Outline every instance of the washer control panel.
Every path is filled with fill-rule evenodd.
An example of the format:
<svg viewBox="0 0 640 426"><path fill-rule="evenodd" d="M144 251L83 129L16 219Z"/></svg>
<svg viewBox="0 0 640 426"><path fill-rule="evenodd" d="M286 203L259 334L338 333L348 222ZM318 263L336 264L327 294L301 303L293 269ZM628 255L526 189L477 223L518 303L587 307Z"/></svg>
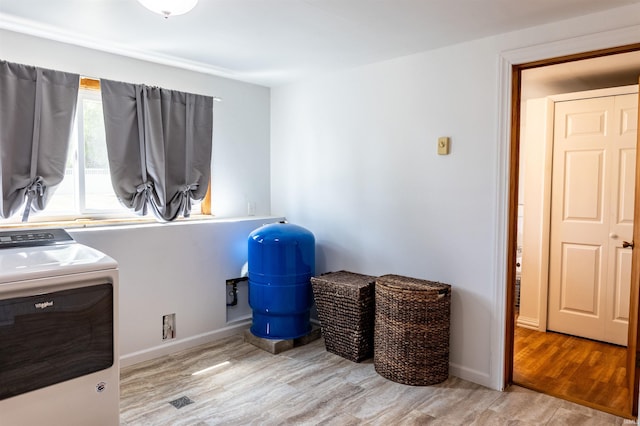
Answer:
<svg viewBox="0 0 640 426"><path fill-rule="evenodd" d="M7 248L12 248L27 247L66 244L74 242L73 238L63 229L45 229L41 230L18 230L4 231L0 232L0 249Z"/></svg>

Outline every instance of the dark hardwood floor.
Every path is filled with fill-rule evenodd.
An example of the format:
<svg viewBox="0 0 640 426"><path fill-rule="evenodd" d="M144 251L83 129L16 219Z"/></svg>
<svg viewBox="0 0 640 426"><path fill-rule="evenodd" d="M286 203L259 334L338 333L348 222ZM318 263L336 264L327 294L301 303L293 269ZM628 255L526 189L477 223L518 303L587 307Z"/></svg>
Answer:
<svg viewBox="0 0 640 426"><path fill-rule="evenodd" d="M620 415L629 413L628 400L629 391L626 376L626 348L619 346L552 332L540 332L516 326L515 334L513 382L518 385L605 411Z"/></svg>

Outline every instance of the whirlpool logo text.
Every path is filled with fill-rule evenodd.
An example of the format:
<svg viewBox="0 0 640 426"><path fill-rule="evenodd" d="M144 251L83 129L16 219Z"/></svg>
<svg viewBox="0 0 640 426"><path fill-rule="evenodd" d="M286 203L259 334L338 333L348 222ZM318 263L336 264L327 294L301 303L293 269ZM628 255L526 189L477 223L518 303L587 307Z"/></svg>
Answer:
<svg viewBox="0 0 640 426"><path fill-rule="evenodd" d="M50 307L54 305L54 302L52 301L46 301L48 302L44 302L36 303L34 306L38 309L44 309L48 307Z"/></svg>

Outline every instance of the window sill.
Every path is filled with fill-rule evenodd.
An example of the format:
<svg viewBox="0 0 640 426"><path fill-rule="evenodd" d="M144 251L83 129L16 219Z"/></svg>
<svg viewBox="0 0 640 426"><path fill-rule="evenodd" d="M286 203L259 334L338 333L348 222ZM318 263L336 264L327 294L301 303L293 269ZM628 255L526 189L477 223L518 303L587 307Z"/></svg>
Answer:
<svg viewBox="0 0 640 426"><path fill-rule="evenodd" d="M72 220L50 221L19 223L12 223L0 224L0 229L39 228L60 228L71 229L101 227L116 226L131 226L158 225L165 226L173 224L182 224L198 222L217 221L215 222L263 219L275 219L279 217L267 216L248 216L232 218L217 218L212 215L199 214L195 214L188 218L179 218L171 222L160 222L154 218L130 218L113 218L97 219L83 218Z"/></svg>

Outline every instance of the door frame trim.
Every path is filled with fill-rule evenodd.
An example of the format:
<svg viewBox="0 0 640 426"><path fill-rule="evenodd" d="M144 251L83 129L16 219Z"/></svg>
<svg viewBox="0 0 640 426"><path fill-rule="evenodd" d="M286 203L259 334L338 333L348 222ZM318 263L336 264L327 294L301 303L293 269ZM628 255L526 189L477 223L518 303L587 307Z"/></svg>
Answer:
<svg viewBox="0 0 640 426"><path fill-rule="evenodd" d="M640 319L640 254L637 250L633 250L632 262L629 319L635 319L633 322L629 321L627 352L627 366L628 388L632 390L629 403L631 414L636 417L638 416L638 406L640 393L640 385L639 381L640 373L640 369L637 364L638 358L638 344L640 337L639 329ZM640 241L640 226L634 226L640 223L638 220L640 213L640 196L638 196L640 189L640 159L640 129L637 130L636 161L635 198L634 203L634 222L633 241ZM638 105L640 118L640 75L639 78L639 92ZM633 371L633 374L629 374L628 371Z"/></svg>
<svg viewBox="0 0 640 426"><path fill-rule="evenodd" d="M500 107L498 137L499 137L497 185L499 195L498 200L497 221L506 224L506 228L496 227L500 232L507 231L498 236L496 247L496 259L499 265L496 271L503 284L496 291L497 300L505 302L503 308L496 313L502 321L503 339L504 345L498 345L502 350L502 381L499 385L503 389L513 383L513 349L515 325L514 316L516 248L519 159L520 132L521 72L527 69L640 50L640 44L637 39L638 26L627 28L505 52L500 55L499 83ZM639 321L640 287L637 274L632 277L631 290L628 355L628 365L635 365L637 341L640 337ZM629 394L628 409L626 413L619 413L631 418L638 415L638 370L634 368L633 373L629 375L629 382L634 391ZM640 224L640 209L636 208L634 222ZM640 226L635 226L634 234L640 236ZM640 167L637 167L636 179L640 182Z"/></svg>

